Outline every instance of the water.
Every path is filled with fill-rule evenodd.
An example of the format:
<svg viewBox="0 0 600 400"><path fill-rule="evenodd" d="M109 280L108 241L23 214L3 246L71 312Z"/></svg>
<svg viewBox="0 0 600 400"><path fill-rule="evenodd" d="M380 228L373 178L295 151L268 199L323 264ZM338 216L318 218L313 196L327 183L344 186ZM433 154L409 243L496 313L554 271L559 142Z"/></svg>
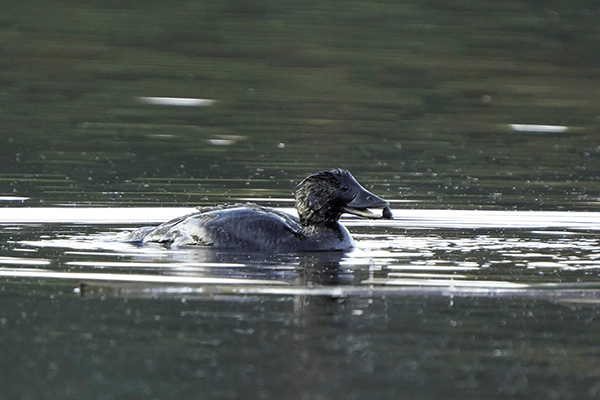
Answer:
<svg viewBox="0 0 600 400"><path fill-rule="evenodd" d="M595 398L597 392L597 363L599 317L600 218L596 213L562 212L395 210L396 221L343 220L355 237L357 249L348 253L318 253L273 255L195 248L169 249L159 245L141 246L123 242L124 233L137 226L189 212L188 208L62 208L12 208L3 210L0 308L6 360L13 360L13 367L2 379L6 397L25 396L118 398L125 397L194 397L199 389L208 398L279 398L282 393L293 393L293 398L451 398L478 397L510 398L526 396Z"/></svg>
<svg viewBox="0 0 600 400"><path fill-rule="evenodd" d="M310 2L182 1L161 2L69 1L50 4L37 0L3 0L0 5L0 339L0 399L87 398L335 399L596 398L599 390L600 178L598 10L595 2L476 1L448 2L400 1ZM342 219L355 239L356 250L346 253L266 254L194 248L167 249L159 245L138 246L121 241L126 232L188 213L198 206L252 201L291 212L293 187L310 172L335 167L348 168L367 189L391 202L395 221Z"/></svg>

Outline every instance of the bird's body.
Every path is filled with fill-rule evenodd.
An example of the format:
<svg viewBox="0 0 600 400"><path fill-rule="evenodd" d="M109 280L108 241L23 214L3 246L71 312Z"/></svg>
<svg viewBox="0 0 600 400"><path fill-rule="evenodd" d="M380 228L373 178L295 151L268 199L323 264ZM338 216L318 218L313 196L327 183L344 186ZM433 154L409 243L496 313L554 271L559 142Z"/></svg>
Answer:
<svg viewBox="0 0 600 400"><path fill-rule="evenodd" d="M391 218L387 202L362 188L349 172L341 170L320 171L308 177L297 186L296 193L296 208L300 217L294 216L274 209L251 204L206 208L198 212L169 221L157 227L141 228L131 233L129 240L140 242L157 242L175 246L197 245L253 251L263 251L283 253L292 253L304 251L331 251L352 249L354 243L347 229L338 222L343 211L369 218L381 218L369 212L366 207L385 207L387 218Z"/></svg>

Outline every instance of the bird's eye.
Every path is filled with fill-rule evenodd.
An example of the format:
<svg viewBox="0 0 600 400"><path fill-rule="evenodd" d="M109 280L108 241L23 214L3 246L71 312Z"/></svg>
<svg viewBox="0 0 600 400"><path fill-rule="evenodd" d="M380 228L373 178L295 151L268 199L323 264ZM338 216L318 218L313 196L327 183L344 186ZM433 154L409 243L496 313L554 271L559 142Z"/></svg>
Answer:
<svg viewBox="0 0 600 400"><path fill-rule="evenodd" d="M347 192L349 190L348 186L344 185L343 184L340 188L341 191L343 192Z"/></svg>

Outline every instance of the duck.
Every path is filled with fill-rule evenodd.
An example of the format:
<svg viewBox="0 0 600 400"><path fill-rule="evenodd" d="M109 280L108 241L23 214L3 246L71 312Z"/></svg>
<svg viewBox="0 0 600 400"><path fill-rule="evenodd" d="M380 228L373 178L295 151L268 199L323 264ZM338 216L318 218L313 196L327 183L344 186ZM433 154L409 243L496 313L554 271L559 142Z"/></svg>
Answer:
<svg viewBox="0 0 600 400"><path fill-rule="evenodd" d="M368 219L393 219L388 202L372 193L359 184L349 171L342 169L321 170L308 176L297 185L294 192L296 216L271 208L250 203L200 208L197 212L173 219L156 227L142 227L130 233L128 241L142 243L161 243L169 247L196 246L210 246L216 249L230 249L246 251L263 251L275 253L287 253L327 251L346 251L354 248L354 242L347 228L339 222L341 215L345 213ZM369 208L383 208L381 215L374 214Z"/></svg>

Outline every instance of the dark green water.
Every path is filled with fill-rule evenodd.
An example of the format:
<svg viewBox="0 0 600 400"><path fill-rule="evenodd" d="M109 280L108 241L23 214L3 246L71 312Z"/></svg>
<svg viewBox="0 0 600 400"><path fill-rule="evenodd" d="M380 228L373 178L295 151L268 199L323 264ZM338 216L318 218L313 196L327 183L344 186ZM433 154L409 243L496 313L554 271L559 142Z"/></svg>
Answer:
<svg viewBox="0 0 600 400"><path fill-rule="evenodd" d="M0 399L88 398L93 399L399 399L553 399L597 398L599 377L600 165L600 10L594 1L399 1L173 1L1 1L0 6L0 274ZM291 207L292 189L308 173L331 167L348 168L366 188L391 201L395 221L343 220L355 238L357 250L346 254L249 254L123 244L123 232L183 214L198 205L250 201L277 207ZM146 104L144 97L215 99L211 106L191 107Z"/></svg>
<svg viewBox="0 0 600 400"><path fill-rule="evenodd" d="M572 307L543 301L502 299L451 299L437 297L361 298L238 296L223 298L203 298L185 301L171 296L145 299L103 298L79 299L55 292L55 286L47 286L25 295L2 293L3 316L2 324L5 360L13 360L12 368L6 370L2 379L5 398L279 398L283 396L291 398L458 398L462 397L495 398L595 398L597 394L598 309L594 306Z"/></svg>

